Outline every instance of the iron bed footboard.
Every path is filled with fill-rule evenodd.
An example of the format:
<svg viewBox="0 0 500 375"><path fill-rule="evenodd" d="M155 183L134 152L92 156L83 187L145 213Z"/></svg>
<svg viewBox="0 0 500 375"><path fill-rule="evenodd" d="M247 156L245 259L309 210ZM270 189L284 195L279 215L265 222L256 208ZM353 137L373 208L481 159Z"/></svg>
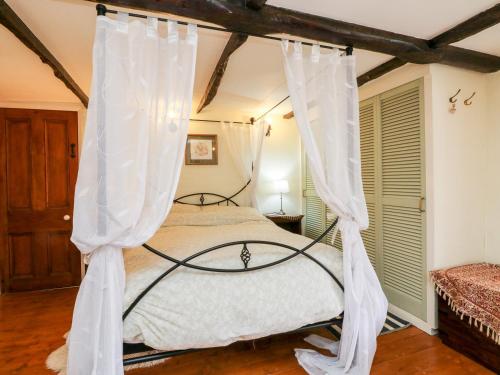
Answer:
<svg viewBox="0 0 500 375"><path fill-rule="evenodd" d="M329 232L339 223L337 217L332 224L317 238L302 248L301 249L285 244L273 241L255 240L248 240L234 241L210 247L181 260L172 257L158 250L147 244L143 244L143 247L154 254L173 263L171 267L167 269L142 291L128 307L123 314L122 319L125 320L135 307L148 293L148 292L167 276L180 267L184 267L207 272L222 273L236 273L251 272L268 268L275 266L290 260L299 255L303 256L315 263L329 275L343 292L344 287L334 274L320 261L306 251L326 237ZM190 263L195 259L205 254L236 245L241 245L240 258L242 262L242 268L216 268L198 265ZM293 253L277 260L267 263L254 266L250 265L252 254L249 245L257 245L273 246L283 248ZM192 352L202 349L187 349L183 350L164 351L126 358L123 360L124 365L129 365L158 360ZM143 344L128 344L124 343L124 355L137 354L156 350ZM324 327L329 328L332 324L342 322L342 313L341 316L327 321L310 324L292 332L313 328ZM200 193L200 203L195 205L202 206L211 204L205 202L205 195L211 195L223 199L213 204L220 204L221 202L232 203L237 206L237 205L232 199L236 194L228 198L217 194L204 193ZM196 196L196 194L191 194L186 197Z"/></svg>
<svg viewBox="0 0 500 375"><path fill-rule="evenodd" d="M145 354L123 359L123 366L132 365L154 361L191 353L210 349L214 349L212 348L184 349L185 350L158 351L144 344L130 344L124 343L123 348L123 352L124 356L155 351L155 353ZM341 323L343 318L339 317L327 321L310 324L290 332L276 334L270 336L275 336L290 333L295 333L311 329L320 328L326 328L333 336L338 337L338 333L331 328L332 324ZM246 340L250 342L254 340Z"/></svg>

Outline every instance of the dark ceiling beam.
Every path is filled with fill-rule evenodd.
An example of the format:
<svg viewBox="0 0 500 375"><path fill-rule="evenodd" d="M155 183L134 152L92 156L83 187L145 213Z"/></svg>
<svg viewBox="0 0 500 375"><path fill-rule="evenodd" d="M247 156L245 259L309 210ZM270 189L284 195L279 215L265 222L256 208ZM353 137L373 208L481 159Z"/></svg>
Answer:
<svg viewBox="0 0 500 375"><path fill-rule="evenodd" d="M449 48L448 44L457 42L471 36L497 24L500 23L500 2L489 9L478 14L430 40L428 43L433 48L441 48L445 50ZM358 77L358 87L389 72L405 64L402 60L395 58L385 63L380 65ZM453 59L454 47L449 50L448 58ZM469 56L471 59L475 59L474 55L472 52ZM464 65L467 65L464 60Z"/></svg>
<svg viewBox="0 0 500 375"><path fill-rule="evenodd" d="M47 64L52 68L54 75L66 85L79 99L86 108L88 105L88 97L56 58L44 45L4 0L0 0L0 24L4 25L11 32L27 47L37 54L43 63Z"/></svg>
<svg viewBox="0 0 500 375"><path fill-rule="evenodd" d="M431 39L429 43L432 48L436 48L451 44L460 41L478 33L499 23L500 21L500 2L494 6L457 25L449 30Z"/></svg>
<svg viewBox="0 0 500 375"><path fill-rule="evenodd" d="M243 44L245 43L249 36L245 34L232 33L223 51L215 68L209 81L208 85L202 98L199 104L197 109L197 113L200 113L205 107L209 105L216 95L221 82L223 76L227 67L231 54Z"/></svg>
<svg viewBox="0 0 500 375"><path fill-rule="evenodd" d="M246 4L246 7L257 11L261 9L263 7L267 0L247 0L245 6Z"/></svg>
<svg viewBox="0 0 500 375"><path fill-rule="evenodd" d="M217 24L233 32L247 33L256 35L285 34L331 44L348 46L391 55L399 58L403 61L420 64L439 63L469 69L480 72L494 72L500 69L500 57L477 52L461 48L448 46L437 48L431 48L426 40L373 28L282 8L267 5L257 12L242 6L226 0L86 0L113 6L149 11L164 12L201 21Z"/></svg>
<svg viewBox="0 0 500 375"><path fill-rule="evenodd" d="M449 43L454 43L476 34L499 23L500 23L500 2L494 6L486 10L459 24L445 32L428 41L429 46L433 48L438 48L447 49ZM363 74L357 78L358 87L370 81L380 77L402 66L407 63L396 57ZM294 117L293 110L282 117L285 119L290 119ZM452 58L454 47L449 53L448 58Z"/></svg>
<svg viewBox="0 0 500 375"><path fill-rule="evenodd" d="M248 40L248 34L232 33L215 67L203 96L197 108L197 113L200 113L204 108L210 104L215 97L217 93L228 64L230 56L242 45ZM244 5L255 11L259 11L265 4L266 0L248 0Z"/></svg>
<svg viewBox="0 0 500 375"><path fill-rule="evenodd" d="M398 58L392 58L392 59L380 65L361 75L357 79L358 87L385 74L406 64L406 63Z"/></svg>

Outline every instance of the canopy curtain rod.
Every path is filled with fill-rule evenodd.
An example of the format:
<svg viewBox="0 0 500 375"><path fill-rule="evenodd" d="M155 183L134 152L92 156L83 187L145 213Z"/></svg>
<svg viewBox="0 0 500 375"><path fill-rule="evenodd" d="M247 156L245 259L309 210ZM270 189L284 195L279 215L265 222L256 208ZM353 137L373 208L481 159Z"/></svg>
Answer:
<svg viewBox="0 0 500 375"><path fill-rule="evenodd" d="M284 38L275 37L266 35L261 35L218 27L198 24L195 25L200 28L217 31L232 33L237 33L260 38L273 40L281 42ZM256 118L251 117L250 122L245 122L231 121L235 124L251 124L263 118L288 99L291 96L287 96L268 110ZM328 49L337 49L344 52L349 56L353 54L353 46L348 46L345 48L339 48L331 46L307 42L300 41L303 45L312 46L317 45L321 48ZM108 13L113 14L117 14L118 10L108 9L104 4L99 4L96 6L97 16L104 16ZM209 120L195 119L190 119L190 121L207 122L219 123L222 122L232 122L230 121ZM130 12L127 14L132 17L145 19L149 16ZM170 20L166 18L156 17L159 21L166 22ZM180 21L175 21L179 24L184 25L188 25L188 22ZM297 41L297 40L286 38L291 42Z"/></svg>
<svg viewBox="0 0 500 375"><path fill-rule="evenodd" d="M223 120L219 120L201 119L191 119L190 117L189 121L196 122L202 122L219 123L223 123L221 122L228 123L236 124L249 125L253 125L253 122L232 121ZM252 121L253 117L251 120Z"/></svg>
<svg viewBox="0 0 500 375"><path fill-rule="evenodd" d="M230 33L236 33L271 40L280 41L283 39L287 39L292 42L297 41L289 38L283 38L270 36L238 31L238 30L229 29L218 27L199 24L196 24L199 28ZM96 7L98 17L100 15L104 16L108 13L112 14L116 14L119 12L117 10L109 9L103 4L98 4ZM329 49L337 49L341 51L345 52L350 48L339 48L331 46L308 42L301 41L302 44L309 46L318 45L322 48ZM145 19L149 16L135 13L125 12L132 17ZM170 20L166 18L156 17L159 21L166 22ZM175 21L181 25L188 25L188 22L180 21Z"/></svg>

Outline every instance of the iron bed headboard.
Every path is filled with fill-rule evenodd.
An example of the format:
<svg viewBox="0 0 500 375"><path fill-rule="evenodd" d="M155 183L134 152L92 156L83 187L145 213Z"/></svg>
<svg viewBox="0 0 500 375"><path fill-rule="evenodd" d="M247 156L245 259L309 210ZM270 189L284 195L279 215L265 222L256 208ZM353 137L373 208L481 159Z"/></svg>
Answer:
<svg viewBox="0 0 500 375"><path fill-rule="evenodd" d="M244 191L247 186L251 183L251 178L244 186L235 193L228 197L219 194L213 193L195 193L182 196L175 199L174 203L189 205L201 206L220 205L225 203L228 207L232 203L235 207L240 205L232 199ZM194 197L198 197L199 203L192 203L187 199ZM213 202L206 202L206 197L214 197L219 199Z"/></svg>
<svg viewBox="0 0 500 375"><path fill-rule="evenodd" d="M338 216L319 237L313 240L308 244L300 249L289 245L277 242L261 240L244 240L228 242L207 248L189 256L181 260L170 256L155 248L145 243L143 247L159 257L174 263L147 286L134 300L125 311L121 318L125 320L139 302L161 281L170 274L180 267L184 267L201 271L217 273L238 273L251 272L268 268L275 266L290 260L299 255L302 255L316 264L328 274L344 293L344 287L335 275L320 261L306 251L322 240L334 229L338 222ZM243 265L239 268L217 268L198 265L191 263L191 261L205 254L229 247L232 246L242 246L239 256ZM175 199L174 202L184 204L200 206L217 205L224 203L229 206L230 203L239 206L233 199L251 183L248 181L245 186L230 197L212 193L198 193L186 195ZM254 266L250 265L252 255L250 245L264 245L273 246L289 250L293 253L277 260L267 263ZM191 349L187 350L179 350L145 355L138 357L125 359L124 364L131 364L149 361L173 356L194 351ZM124 344L126 353L134 353L152 349L142 344ZM342 319L343 318L335 318L329 321L317 323L310 326L324 326L329 329L329 325ZM194 197L199 195L199 203L193 203L182 201L187 198ZM213 202L206 203L205 196L221 198Z"/></svg>

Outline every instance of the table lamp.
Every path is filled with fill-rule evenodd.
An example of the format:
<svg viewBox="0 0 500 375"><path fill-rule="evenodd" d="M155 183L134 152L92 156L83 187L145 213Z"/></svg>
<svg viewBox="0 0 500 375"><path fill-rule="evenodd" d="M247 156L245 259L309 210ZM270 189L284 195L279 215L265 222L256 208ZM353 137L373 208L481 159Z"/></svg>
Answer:
<svg viewBox="0 0 500 375"><path fill-rule="evenodd" d="M290 191L288 181L286 180L278 180L274 182L274 189L276 193L280 193L280 210L277 214L284 215L286 214L283 210L283 193L287 193Z"/></svg>

